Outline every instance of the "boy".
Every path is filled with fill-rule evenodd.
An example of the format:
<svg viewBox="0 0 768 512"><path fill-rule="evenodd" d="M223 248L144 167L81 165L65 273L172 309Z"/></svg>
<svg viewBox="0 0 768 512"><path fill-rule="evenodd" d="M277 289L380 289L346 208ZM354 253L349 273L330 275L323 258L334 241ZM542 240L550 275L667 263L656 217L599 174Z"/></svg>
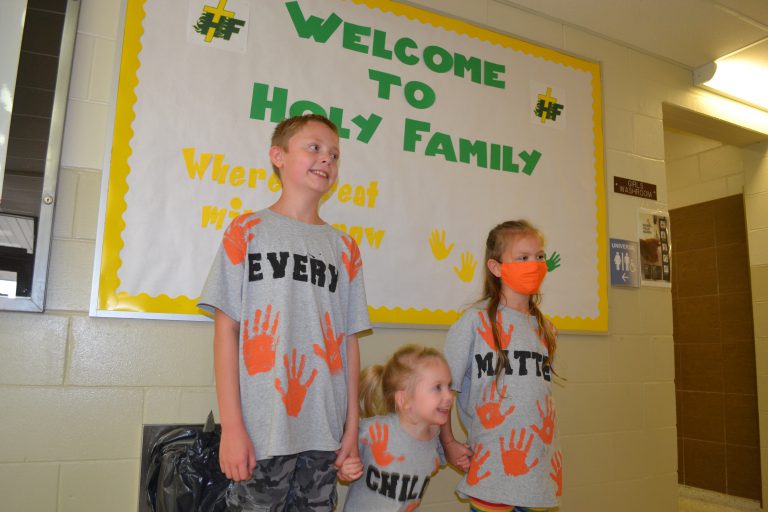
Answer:
<svg viewBox="0 0 768 512"><path fill-rule="evenodd" d="M222 471L234 482L226 498L231 510L254 511L332 511L336 501L336 470L348 456L357 457L359 356L357 333L370 329L359 248L352 238L326 224L318 214L319 203L338 177L339 135L334 123L319 115L304 115L284 120L274 130L269 156L283 186L279 200L268 209L242 215L230 223L213 264L198 306L214 314L214 361L222 429L220 460Z"/></svg>

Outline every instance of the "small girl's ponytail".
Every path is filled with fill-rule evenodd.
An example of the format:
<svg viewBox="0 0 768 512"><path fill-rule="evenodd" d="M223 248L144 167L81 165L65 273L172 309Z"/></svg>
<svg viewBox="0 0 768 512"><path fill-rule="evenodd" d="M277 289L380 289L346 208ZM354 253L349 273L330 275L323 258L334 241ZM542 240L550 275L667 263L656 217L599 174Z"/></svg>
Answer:
<svg viewBox="0 0 768 512"><path fill-rule="evenodd" d="M383 415L388 413L385 401L382 382L384 371L384 366L379 364L370 366L361 371L359 388L360 410L360 417L363 418L374 416Z"/></svg>

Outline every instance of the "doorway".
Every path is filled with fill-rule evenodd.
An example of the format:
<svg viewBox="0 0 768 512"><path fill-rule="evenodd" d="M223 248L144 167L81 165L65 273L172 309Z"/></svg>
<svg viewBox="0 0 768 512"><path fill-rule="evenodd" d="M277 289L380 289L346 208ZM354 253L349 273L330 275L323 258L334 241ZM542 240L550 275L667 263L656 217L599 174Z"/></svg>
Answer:
<svg viewBox="0 0 768 512"><path fill-rule="evenodd" d="M691 122L693 113L665 105L665 148L672 243L672 282L678 439L678 479L680 484L730 497L760 502L762 487L754 328L749 255L744 202L744 168L754 133L708 118L701 122Z"/></svg>

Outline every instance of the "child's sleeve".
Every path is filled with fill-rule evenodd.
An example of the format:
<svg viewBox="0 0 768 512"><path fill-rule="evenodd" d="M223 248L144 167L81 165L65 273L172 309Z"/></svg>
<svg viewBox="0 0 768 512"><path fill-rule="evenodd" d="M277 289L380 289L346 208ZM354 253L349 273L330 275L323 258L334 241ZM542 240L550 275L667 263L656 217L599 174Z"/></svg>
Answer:
<svg viewBox="0 0 768 512"><path fill-rule="evenodd" d="M201 309L213 314L217 308L234 320L239 322L241 318L243 279L247 257L248 233L241 228L245 220L245 216L240 216L233 221L227 229L214 259L197 305Z"/></svg>
<svg viewBox="0 0 768 512"><path fill-rule="evenodd" d="M473 310L468 310L461 316L457 322L453 324L448 332L444 348L444 355L451 370L452 381L451 388L457 391L461 391L463 379L469 369L471 369L471 359L474 345L473 338Z"/></svg>
<svg viewBox="0 0 768 512"><path fill-rule="evenodd" d="M437 460L437 464L438 468L447 465L447 460L444 449L441 442L437 442L436 444Z"/></svg>
<svg viewBox="0 0 768 512"><path fill-rule="evenodd" d="M371 327L364 282L362 260L359 249L355 241L352 237L343 235L344 245L344 264L346 268L346 277L349 281L349 297L346 314L347 314L347 335L355 334L364 331L369 330Z"/></svg>

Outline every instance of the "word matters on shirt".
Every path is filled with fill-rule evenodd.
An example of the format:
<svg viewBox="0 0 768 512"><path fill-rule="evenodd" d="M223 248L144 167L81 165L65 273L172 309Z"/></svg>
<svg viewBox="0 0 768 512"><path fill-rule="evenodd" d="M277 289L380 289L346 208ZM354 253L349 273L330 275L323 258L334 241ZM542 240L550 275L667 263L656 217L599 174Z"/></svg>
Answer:
<svg viewBox="0 0 768 512"><path fill-rule="evenodd" d="M518 350L511 351L503 350L508 355L505 370L506 375L533 376L534 372L536 377L540 377L547 381L551 381L551 371L548 356L534 351ZM498 356L495 352L491 351L484 355L480 354L475 354L475 360L477 367L477 378L481 378L485 374L493 377L496 373L495 369L497 364Z"/></svg>

